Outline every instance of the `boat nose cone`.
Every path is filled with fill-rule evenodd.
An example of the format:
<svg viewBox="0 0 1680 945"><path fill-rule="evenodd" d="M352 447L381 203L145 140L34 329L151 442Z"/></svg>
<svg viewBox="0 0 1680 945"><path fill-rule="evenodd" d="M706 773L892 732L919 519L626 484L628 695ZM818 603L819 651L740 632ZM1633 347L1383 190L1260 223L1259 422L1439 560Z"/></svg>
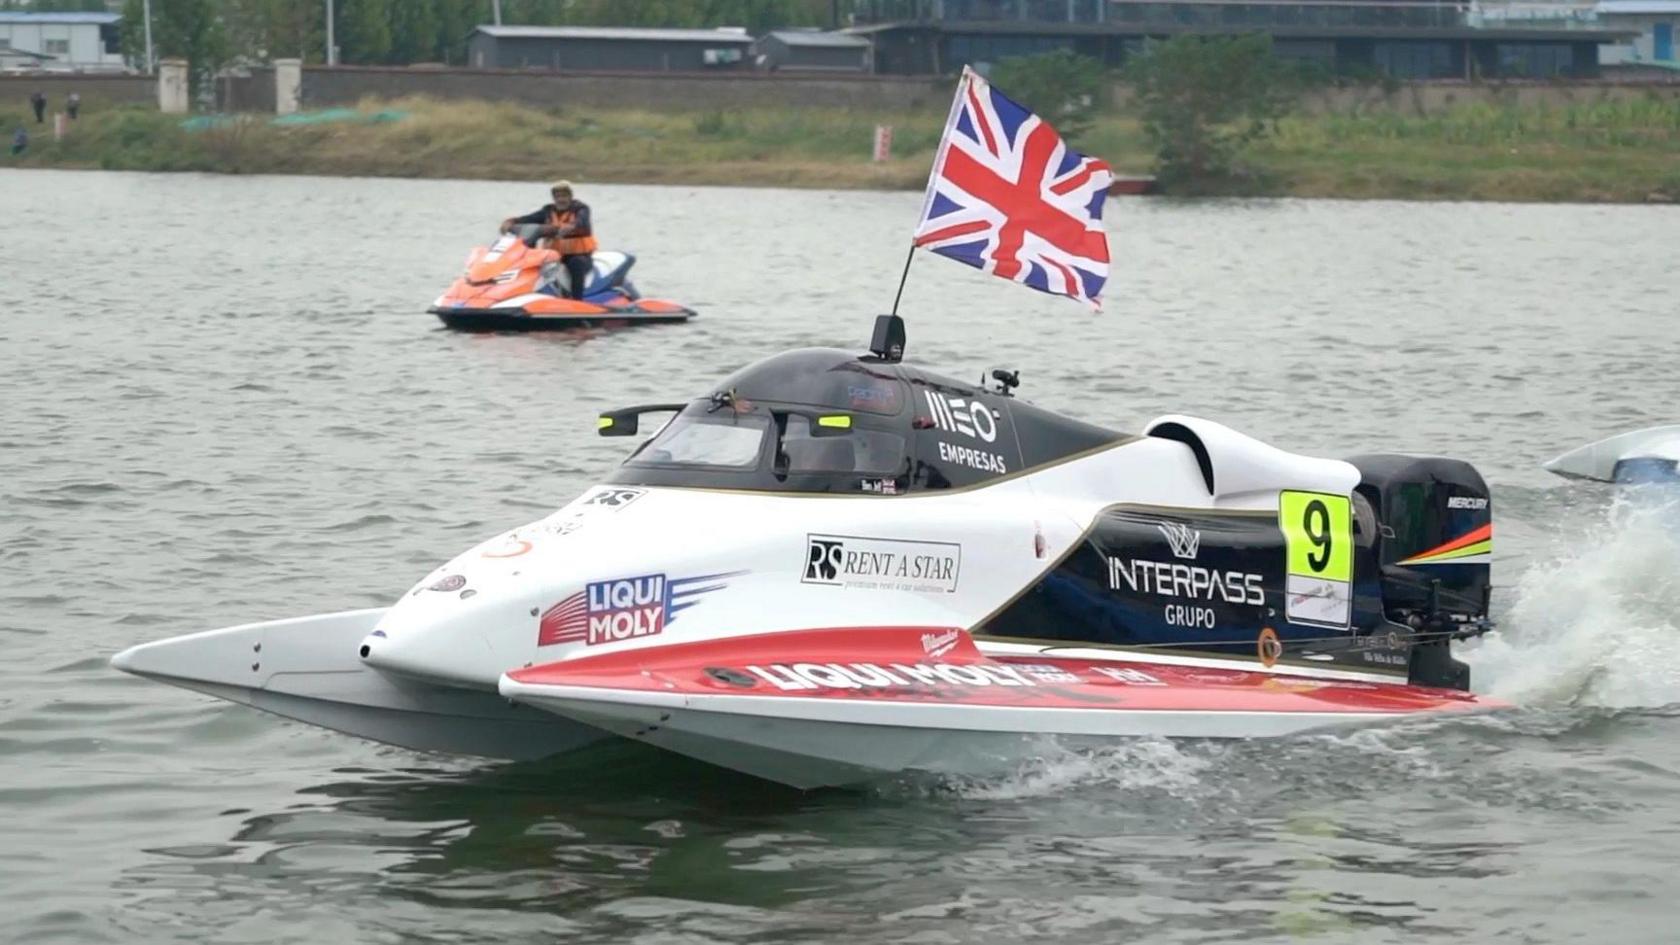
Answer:
<svg viewBox="0 0 1680 945"><path fill-rule="evenodd" d="M139 647L131 647L112 656L108 664L113 668L128 673L134 674L138 673L136 652Z"/></svg>
<svg viewBox="0 0 1680 945"><path fill-rule="evenodd" d="M388 611L377 627L361 639L356 653L364 665L386 672L462 686L494 689L502 672L527 660L522 650L535 642L535 620L520 595L483 595L464 600L452 595L425 594L408 597Z"/></svg>
<svg viewBox="0 0 1680 945"><path fill-rule="evenodd" d="M262 677L261 643L263 630L254 625L243 625L144 643L126 649L111 657L110 664L113 668L133 675L181 684L196 683L249 686Z"/></svg>

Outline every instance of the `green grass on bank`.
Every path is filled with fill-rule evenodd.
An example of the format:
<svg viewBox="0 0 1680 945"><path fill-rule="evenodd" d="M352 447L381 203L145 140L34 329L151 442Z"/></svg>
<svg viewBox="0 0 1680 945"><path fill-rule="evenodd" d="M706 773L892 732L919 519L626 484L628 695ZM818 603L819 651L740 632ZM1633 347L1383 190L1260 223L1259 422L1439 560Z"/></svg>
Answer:
<svg viewBox="0 0 1680 945"><path fill-rule="evenodd" d="M50 125L25 124L34 139L27 155L1 164L138 170L525 179L567 176L586 181L905 189L921 188L944 118L944 110L897 111L772 107L688 112L534 108L518 104L405 99L361 102L361 112L393 110L408 114L403 121L276 126L254 115L193 132L148 107L89 108L62 143L51 142ZM1459 104L1429 114L1366 105L1340 113L1303 114L1280 121L1276 135L1252 151L1253 173L1232 184L1230 193L1368 198L1630 201L1680 197L1680 99L1670 97L1562 106ZM1102 116L1078 144L1126 173L1148 172L1152 157L1136 120L1124 114ZM894 159L877 165L869 159L876 124L894 126ZM7 135L26 117L22 107L0 106L0 127Z"/></svg>
<svg viewBox="0 0 1680 945"><path fill-rule="evenodd" d="M1377 197L1620 202L1680 199L1680 99L1672 96L1560 106L1460 104L1429 114L1408 114L1388 109L1292 117L1281 122L1277 134L1256 151L1256 163L1276 176L1286 192L1359 198Z"/></svg>

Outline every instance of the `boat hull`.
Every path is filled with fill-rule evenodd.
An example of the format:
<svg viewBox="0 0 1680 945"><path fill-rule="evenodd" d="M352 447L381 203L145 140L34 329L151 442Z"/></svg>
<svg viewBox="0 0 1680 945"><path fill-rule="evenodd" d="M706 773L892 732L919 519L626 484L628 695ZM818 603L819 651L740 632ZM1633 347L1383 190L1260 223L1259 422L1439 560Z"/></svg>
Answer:
<svg viewBox="0 0 1680 945"><path fill-rule="evenodd" d="M685 322L695 316L693 311L667 302L669 308L644 308L639 305L625 306L606 306L587 303L573 303L563 308L557 307L547 311L530 311L524 308L493 308L485 309L432 307L428 311L437 316L448 329L472 332L504 332L559 331L607 327L614 328L635 325L668 324Z"/></svg>
<svg viewBox="0 0 1680 945"><path fill-rule="evenodd" d="M1045 736L1082 743L1141 737L1206 738L1267 738L1352 725L1380 723L1416 715L1494 708L1495 704L1465 693L1383 682L1276 675L1257 668L1163 665L1118 650L1112 659L1066 658L1043 653L1017 656L983 655L965 632L937 628L852 628L762 635L570 660L505 674L499 691L511 700L620 735L749 774L801 788L857 784L910 773L977 775L1002 771L1037 753ZM947 649L930 653L926 641L957 641Z"/></svg>
<svg viewBox="0 0 1680 945"><path fill-rule="evenodd" d="M599 730L574 722L558 724L554 716L510 705L494 691L449 686L371 669L361 659L357 648L387 611L379 608L240 625L138 645L115 655L111 664L117 669L339 732L415 750L519 760L534 759L566 752L609 737Z"/></svg>

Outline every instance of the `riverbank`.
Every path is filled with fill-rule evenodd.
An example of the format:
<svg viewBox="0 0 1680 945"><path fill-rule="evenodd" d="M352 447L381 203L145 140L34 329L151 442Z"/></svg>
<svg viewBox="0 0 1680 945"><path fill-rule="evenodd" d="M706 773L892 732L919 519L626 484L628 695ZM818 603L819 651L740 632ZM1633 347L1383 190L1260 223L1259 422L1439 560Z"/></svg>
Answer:
<svg viewBox="0 0 1680 945"><path fill-rule="evenodd" d="M28 124L34 138L27 153L0 166L487 179L531 179L563 175L585 181L858 189L916 189L922 187L945 113L929 109L898 111L774 107L677 113L569 108L547 110L512 103L364 100L353 114L311 123L276 124L261 116L186 122L137 105L87 111L62 142L53 142L47 127ZM1561 106L1467 104L1421 116L1386 107L1294 116L1279 123L1276 135L1252 151L1249 174L1220 189L1234 196L1609 202L1666 201L1680 196L1680 101L1651 99ZM1151 166L1151 152L1136 119L1118 114L1101 116L1079 144L1107 160L1121 173L1145 173ZM875 125L892 125L894 159L876 164L869 159ZM0 109L0 128L13 129L24 119L21 110Z"/></svg>

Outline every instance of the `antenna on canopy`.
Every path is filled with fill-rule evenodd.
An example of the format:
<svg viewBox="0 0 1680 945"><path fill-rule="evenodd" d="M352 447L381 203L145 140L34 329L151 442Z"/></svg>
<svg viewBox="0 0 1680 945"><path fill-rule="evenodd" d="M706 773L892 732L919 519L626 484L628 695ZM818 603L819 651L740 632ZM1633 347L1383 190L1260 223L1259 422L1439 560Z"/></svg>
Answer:
<svg viewBox="0 0 1680 945"><path fill-rule="evenodd" d="M870 349L871 353L884 362L895 363L901 361L906 343L906 334L904 320L895 314L876 316Z"/></svg>

